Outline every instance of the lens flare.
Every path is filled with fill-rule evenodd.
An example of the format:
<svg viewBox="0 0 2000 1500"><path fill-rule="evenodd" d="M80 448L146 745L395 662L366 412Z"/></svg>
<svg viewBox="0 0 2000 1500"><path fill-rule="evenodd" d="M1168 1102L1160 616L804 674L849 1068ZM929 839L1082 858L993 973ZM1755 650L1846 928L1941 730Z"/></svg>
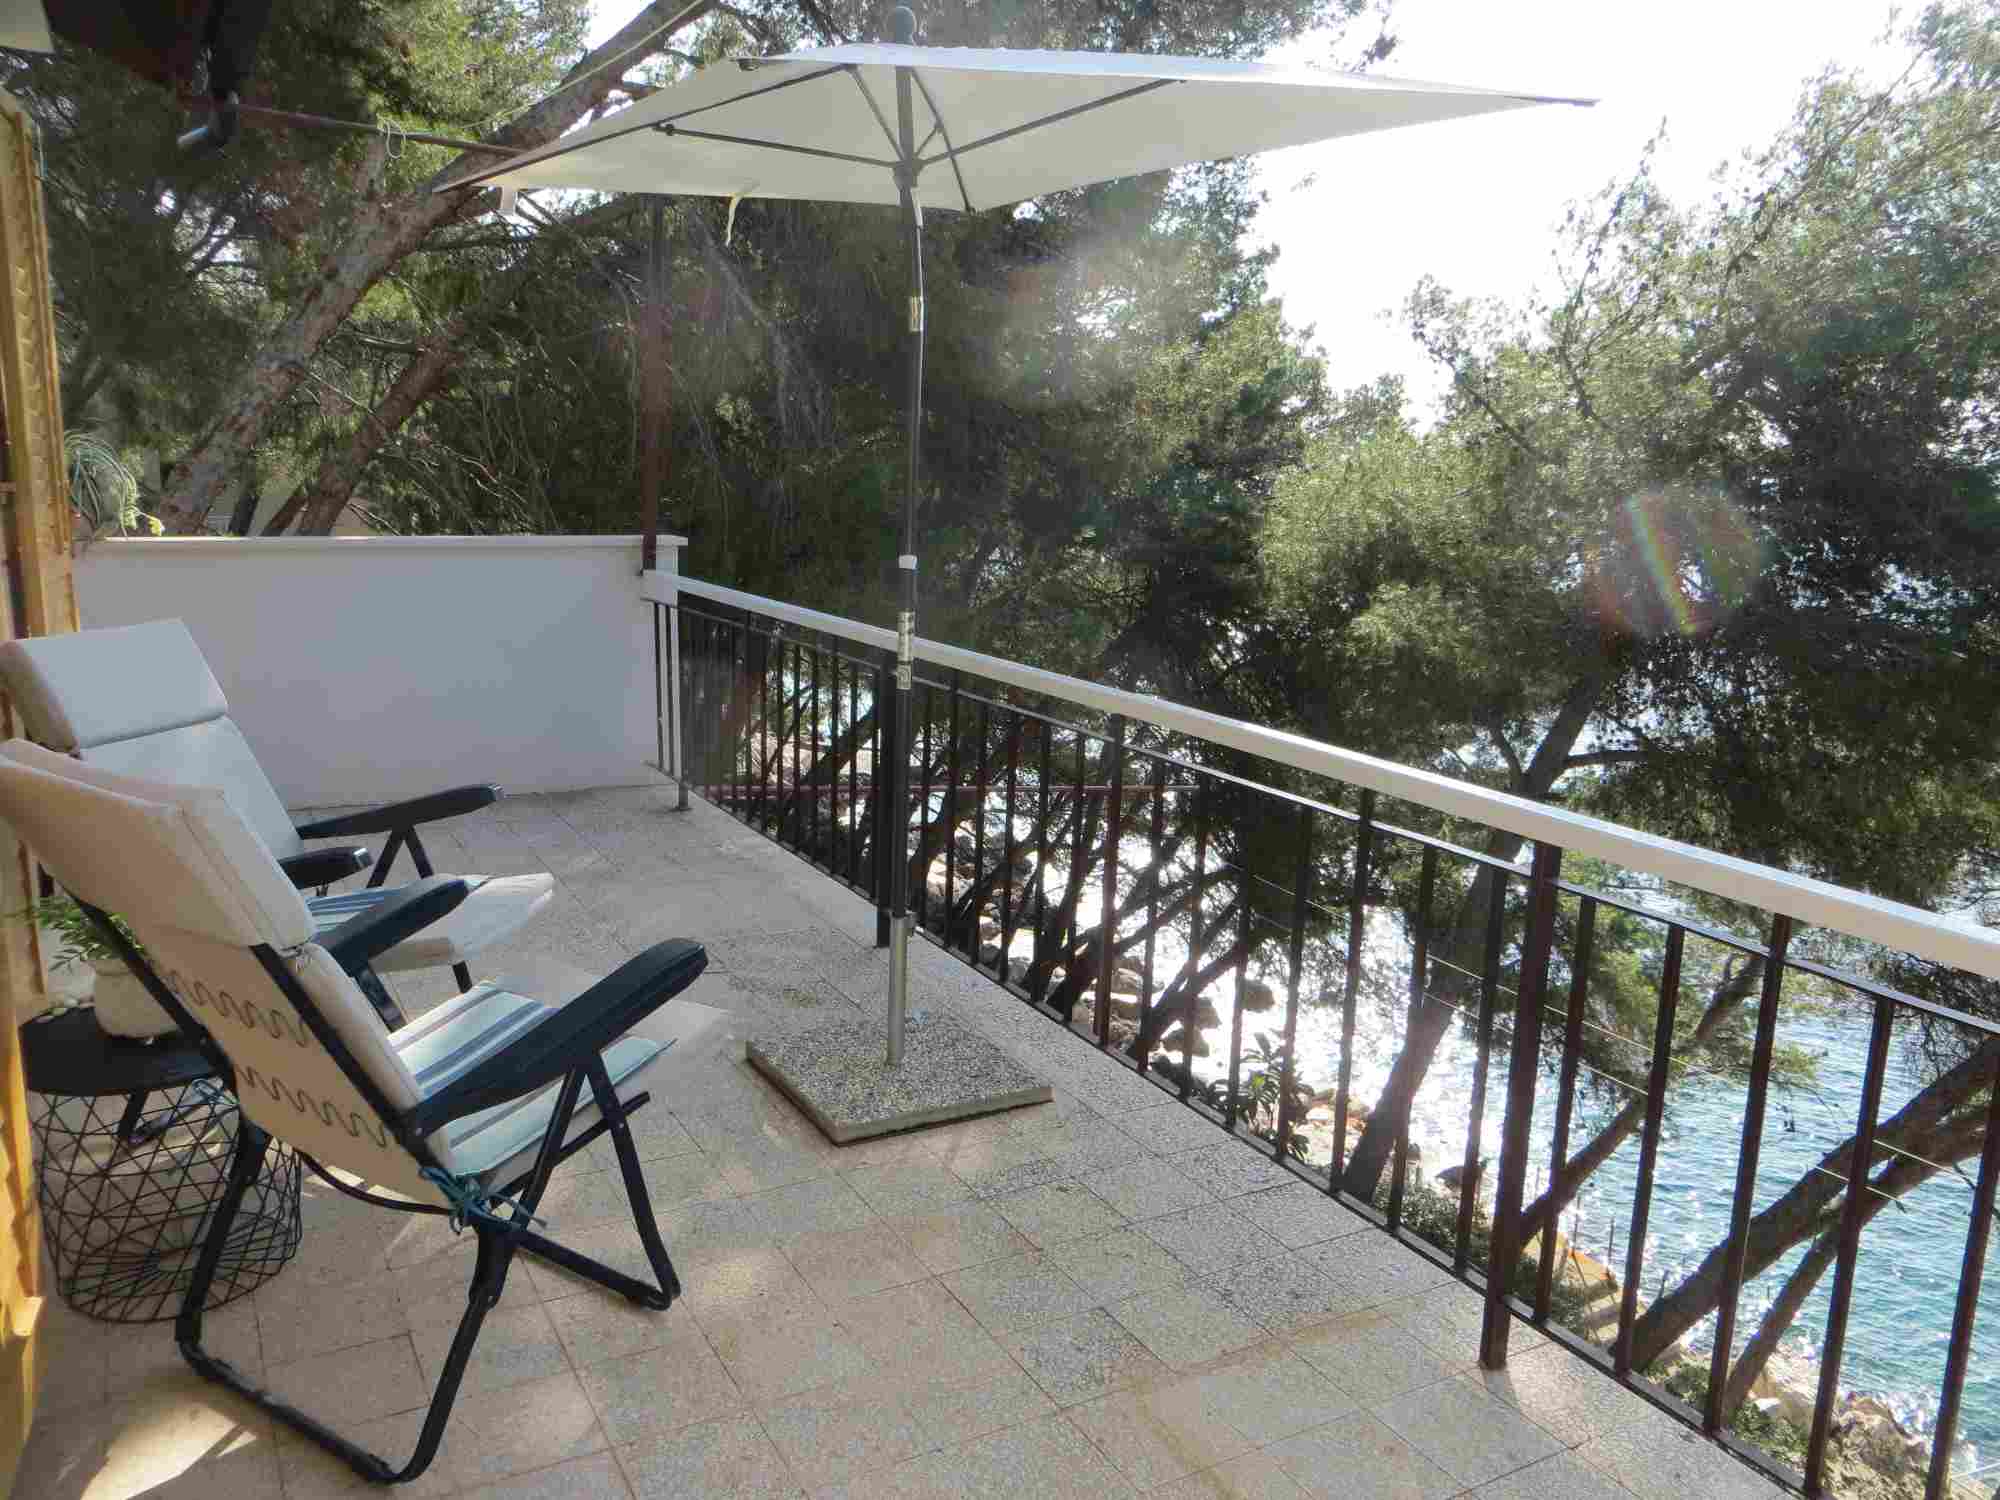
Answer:
<svg viewBox="0 0 2000 1500"><path fill-rule="evenodd" d="M1609 534L1592 579L1600 613L1607 626L1623 633L1649 638L1670 634L1693 637L1715 630L1746 601L1764 562L1764 548L1744 514L1720 493L1656 491L1630 497L1612 513Z"/></svg>

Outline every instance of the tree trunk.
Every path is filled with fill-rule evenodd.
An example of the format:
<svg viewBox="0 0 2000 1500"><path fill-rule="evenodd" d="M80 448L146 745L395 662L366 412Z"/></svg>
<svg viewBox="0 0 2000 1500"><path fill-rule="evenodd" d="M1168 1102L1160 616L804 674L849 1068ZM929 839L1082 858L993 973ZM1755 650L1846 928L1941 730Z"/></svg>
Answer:
<svg viewBox="0 0 2000 1500"><path fill-rule="evenodd" d="M160 516L170 532L198 531L224 489L261 442L277 412L304 378L310 361L374 283L441 225L474 212L488 195L470 192L438 193L434 189L493 159L484 153L455 160L410 194L361 206L343 240L323 265L319 279L287 322L268 337L238 383L221 416L179 468L176 485L161 499ZM621 69L606 66L622 57L624 67L663 47L670 36L712 10L714 0L654 0L639 15L575 66L570 81L493 136L491 144L527 150L552 140L600 105L617 85Z"/></svg>
<svg viewBox="0 0 2000 1500"><path fill-rule="evenodd" d="M1371 1200L1398 1136L1405 1126L1416 1095L1455 1013L1450 1004L1424 1004L1411 1015L1405 1043L1342 1172L1341 1189L1363 1201ZM1537 800L1546 796L1563 773L1566 762L1597 703L1607 679L1602 672L1591 672L1576 680L1518 782L1517 794ZM1479 970L1494 874L1483 866L1440 948L1440 955L1466 969ZM1511 862L1518 856L1523 840L1496 830L1485 841L1484 853Z"/></svg>
<svg viewBox="0 0 2000 1500"><path fill-rule="evenodd" d="M1788 1250L1818 1232L1822 1214L1842 1191L1855 1141L1851 1137L1824 1155L1816 1168L1805 1172L1785 1193L1751 1219L1746 1237L1745 1281L1762 1274ZM1889 1147L1938 1160L1940 1126L1986 1088L2000 1050L2000 1039L1991 1039L1929 1085L1878 1129L1878 1150ZM1654 1302L1634 1325L1632 1344L1634 1366L1644 1369L1717 1307L1722 1293L1727 1245L1719 1243L1675 1289Z"/></svg>

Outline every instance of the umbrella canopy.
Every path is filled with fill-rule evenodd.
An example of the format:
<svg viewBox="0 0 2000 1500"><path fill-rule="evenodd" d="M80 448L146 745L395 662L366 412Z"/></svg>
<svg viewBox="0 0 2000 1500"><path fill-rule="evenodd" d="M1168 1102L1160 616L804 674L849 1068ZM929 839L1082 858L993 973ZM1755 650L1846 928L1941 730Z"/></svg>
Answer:
<svg viewBox="0 0 2000 1500"><path fill-rule="evenodd" d="M1249 62L1134 54L853 44L713 65L596 124L452 186L494 182L504 186L879 203L897 203L896 73L911 70L918 165L926 207L975 211L1104 180L1355 134L1548 103L1588 101Z"/></svg>

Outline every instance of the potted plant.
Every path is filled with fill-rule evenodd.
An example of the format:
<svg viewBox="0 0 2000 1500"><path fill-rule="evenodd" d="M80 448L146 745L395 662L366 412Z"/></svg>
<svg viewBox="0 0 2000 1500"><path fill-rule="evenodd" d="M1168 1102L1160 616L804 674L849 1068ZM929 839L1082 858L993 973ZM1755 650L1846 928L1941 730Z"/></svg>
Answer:
<svg viewBox="0 0 2000 1500"><path fill-rule="evenodd" d="M178 1030L176 1023L152 998L141 979L131 971L116 948L71 896L62 893L38 901L29 914L43 929L45 949L53 938L52 951L45 954L52 977L63 971L94 971L94 989L73 991L77 999L92 998L100 1028L110 1035L146 1040ZM121 934L138 945L121 919L113 917Z"/></svg>

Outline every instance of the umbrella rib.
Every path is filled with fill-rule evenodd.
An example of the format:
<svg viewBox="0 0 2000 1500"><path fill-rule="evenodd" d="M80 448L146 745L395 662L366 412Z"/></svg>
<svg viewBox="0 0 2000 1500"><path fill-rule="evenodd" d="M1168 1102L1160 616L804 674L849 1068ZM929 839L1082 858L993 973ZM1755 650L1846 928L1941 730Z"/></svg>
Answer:
<svg viewBox="0 0 2000 1500"><path fill-rule="evenodd" d="M522 163L519 159L454 181L444 186L454 189L472 187L526 165L539 165L585 149L593 148L644 130L655 129L682 118L837 74L845 70L845 65L836 65L756 88L670 117L663 121L650 120L630 125L560 147L535 158L533 163Z"/></svg>
<svg viewBox="0 0 2000 1500"><path fill-rule="evenodd" d="M893 161L786 143L690 129L671 123L662 123L654 127L667 135L804 155L893 170L897 164Z"/></svg>
<svg viewBox="0 0 2000 1500"><path fill-rule="evenodd" d="M891 151L900 155L900 148L895 134L857 67L849 66L846 70L854 82L882 130Z"/></svg>
<svg viewBox="0 0 2000 1500"><path fill-rule="evenodd" d="M1156 79L1098 100L1075 106L975 140L962 147L947 150L945 155L923 158L917 163L921 167L927 167L948 157L953 160L978 149L1136 97L1181 81L1177 79Z"/></svg>
<svg viewBox="0 0 2000 1500"><path fill-rule="evenodd" d="M949 133L940 110L921 74L916 68L911 67L911 76L932 112L934 123L934 133L942 135L945 143L945 153L951 164L965 210L968 214L974 211Z"/></svg>

